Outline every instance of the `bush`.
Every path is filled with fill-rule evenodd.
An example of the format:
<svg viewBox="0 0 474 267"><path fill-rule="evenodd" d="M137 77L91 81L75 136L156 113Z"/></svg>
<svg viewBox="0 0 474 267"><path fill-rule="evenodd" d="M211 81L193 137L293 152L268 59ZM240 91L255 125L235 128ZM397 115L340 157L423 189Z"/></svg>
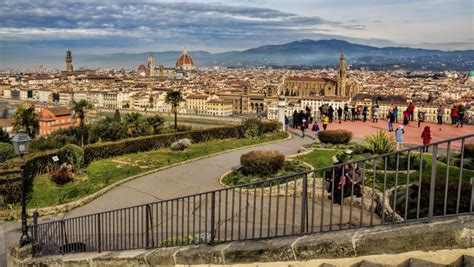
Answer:
<svg viewBox="0 0 474 267"><path fill-rule="evenodd" d="M370 152L374 154L383 154L395 151L396 147L396 143L393 136L389 135L388 135L383 131L379 130L377 133L367 136L365 140L366 144L367 147Z"/></svg>
<svg viewBox="0 0 474 267"><path fill-rule="evenodd" d="M243 125L244 135L247 138L254 138L259 137L268 132L272 132L278 130L280 127L280 123L274 121L268 122L263 122L262 120L255 118L250 118L243 121Z"/></svg>
<svg viewBox="0 0 474 267"><path fill-rule="evenodd" d="M321 143L340 144L347 144L351 141L352 137L352 132L344 130L329 130L325 131L319 131L318 134L318 139L319 139Z"/></svg>
<svg viewBox="0 0 474 267"><path fill-rule="evenodd" d="M285 156L281 153L277 151L252 151L242 155L240 159L241 167L244 174L249 175L249 174L256 175L266 175L273 174L277 172L283 167L285 160Z"/></svg>
<svg viewBox="0 0 474 267"><path fill-rule="evenodd" d="M468 143L470 144L465 144L464 147L464 157L467 158L474 158L474 143Z"/></svg>
<svg viewBox="0 0 474 267"><path fill-rule="evenodd" d="M185 139L180 139L180 140L171 144L170 148L174 151L183 151L189 148L191 144L191 140L187 138L183 138Z"/></svg>
<svg viewBox="0 0 474 267"><path fill-rule="evenodd" d="M78 170L81 166L83 162L84 156L84 150L79 146L72 144L68 144L61 148L58 152L58 156L61 162L65 163L70 164L73 166L74 170Z"/></svg>
<svg viewBox="0 0 474 267"><path fill-rule="evenodd" d="M1 163L9 159L14 157L15 155L14 149L12 144L6 143L0 143L0 163Z"/></svg>
<svg viewBox="0 0 474 267"><path fill-rule="evenodd" d="M63 163L59 168L50 172L50 177L52 181L59 185L63 185L67 183L71 182L75 179L74 178L72 170L72 166L65 163Z"/></svg>

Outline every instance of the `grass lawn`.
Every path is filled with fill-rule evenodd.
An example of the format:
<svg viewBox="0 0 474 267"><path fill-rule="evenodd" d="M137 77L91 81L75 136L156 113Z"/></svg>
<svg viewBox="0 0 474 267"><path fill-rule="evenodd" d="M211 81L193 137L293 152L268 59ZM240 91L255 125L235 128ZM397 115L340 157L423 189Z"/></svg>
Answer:
<svg viewBox="0 0 474 267"><path fill-rule="evenodd" d="M32 190L27 195L29 199L28 204L28 208L43 207L57 205L66 203L86 196L98 191L106 186L131 176L151 170L187 160L232 149L272 141L281 140L287 138L287 133L275 133L256 139L235 139L215 140L204 143L192 144L191 149L187 151L171 151L169 148L165 148L152 151L125 155L93 162L81 173L75 175L75 182L60 186L51 181L48 175L39 176L34 178Z"/></svg>

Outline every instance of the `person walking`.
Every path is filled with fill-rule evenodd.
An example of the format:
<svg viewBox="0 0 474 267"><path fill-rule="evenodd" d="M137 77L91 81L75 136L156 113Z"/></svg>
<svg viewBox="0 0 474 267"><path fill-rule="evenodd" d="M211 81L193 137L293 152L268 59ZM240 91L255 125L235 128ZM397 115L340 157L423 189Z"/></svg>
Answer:
<svg viewBox="0 0 474 267"><path fill-rule="evenodd" d="M341 107L340 106L337 110L337 114L339 121L340 124L342 121L342 119L343 111Z"/></svg>
<svg viewBox="0 0 474 267"><path fill-rule="evenodd" d="M453 108L451 108L451 122L452 120L451 124L455 125L457 120L458 114L458 110L456 106L453 106Z"/></svg>
<svg viewBox="0 0 474 267"><path fill-rule="evenodd" d="M367 117L368 109L366 105L365 104L362 110L363 120L363 122L366 122Z"/></svg>
<svg viewBox="0 0 474 267"><path fill-rule="evenodd" d="M458 109L458 115L456 121L456 127L458 127L462 128L464 123L464 118L465 112L463 107L462 107Z"/></svg>
<svg viewBox="0 0 474 267"><path fill-rule="evenodd" d="M312 130L314 135L313 139L316 140L317 133L320 129L318 124L316 120L315 119L312 127Z"/></svg>
<svg viewBox="0 0 474 267"><path fill-rule="evenodd" d="M444 111L444 109L442 105L440 104L438 108L437 109L437 124L442 125L443 121L442 122Z"/></svg>
<svg viewBox="0 0 474 267"><path fill-rule="evenodd" d="M431 139L431 134L430 127L426 125L421 135L422 141L423 139L423 144L424 146L422 150L424 152L428 152L428 145L429 145L432 138Z"/></svg>
<svg viewBox="0 0 474 267"><path fill-rule="evenodd" d="M420 128L421 123L424 122L425 118L425 116L424 111L423 113L420 109L418 112L418 128Z"/></svg>
<svg viewBox="0 0 474 267"><path fill-rule="evenodd" d="M302 134L302 138L306 137L305 136L306 122L306 121L304 118L303 120L300 127Z"/></svg>
<svg viewBox="0 0 474 267"><path fill-rule="evenodd" d="M388 127L388 131L390 132L394 131L393 126L393 124L395 120L394 114L391 112L389 112L388 116L387 114Z"/></svg>
<svg viewBox="0 0 474 267"><path fill-rule="evenodd" d="M397 150L399 150L403 148L404 136L404 127L401 125L399 125L395 131L395 137L397 144Z"/></svg>
<svg viewBox="0 0 474 267"><path fill-rule="evenodd" d="M372 113L372 117L373 121L371 122L375 123L378 122L378 107L377 105L373 107Z"/></svg>
<svg viewBox="0 0 474 267"><path fill-rule="evenodd" d="M329 122L329 119L327 115L324 115L323 118L322 123L323 125L323 129L326 130Z"/></svg>
<svg viewBox="0 0 474 267"><path fill-rule="evenodd" d="M414 116L415 106L412 101L411 103L410 101L409 107L408 105L408 110L410 114L410 120L413 121L414 121Z"/></svg>
<svg viewBox="0 0 474 267"><path fill-rule="evenodd" d="M393 112L395 118L395 122L398 123L398 116L399 110L397 105L395 105Z"/></svg>

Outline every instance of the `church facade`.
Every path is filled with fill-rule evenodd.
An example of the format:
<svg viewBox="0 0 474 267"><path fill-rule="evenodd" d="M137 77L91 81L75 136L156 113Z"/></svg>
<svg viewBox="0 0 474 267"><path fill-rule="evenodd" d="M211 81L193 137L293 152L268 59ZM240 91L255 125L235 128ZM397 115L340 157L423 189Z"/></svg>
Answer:
<svg viewBox="0 0 474 267"><path fill-rule="evenodd" d="M194 72L194 62L191 56L190 56L185 49L181 54L176 61L175 67L169 68L165 67L162 65L156 66L154 56L150 53L147 59L147 64L146 66L142 64L138 68L138 72L140 76L145 77L165 77L170 78L191 77Z"/></svg>

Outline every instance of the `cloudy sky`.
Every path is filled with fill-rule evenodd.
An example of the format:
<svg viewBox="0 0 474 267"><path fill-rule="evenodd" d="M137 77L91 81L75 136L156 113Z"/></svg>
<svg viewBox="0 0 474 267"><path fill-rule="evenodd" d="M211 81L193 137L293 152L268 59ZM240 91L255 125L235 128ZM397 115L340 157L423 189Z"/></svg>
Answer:
<svg viewBox="0 0 474 267"><path fill-rule="evenodd" d="M286 0L272 1L268 0L174 1L79 1L56 0L42 1L0 0L0 59L7 65L13 61L32 60L46 56L64 55L64 51L69 48L76 53L87 54L179 50L185 47L189 50L206 50L212 52L245 49L267 44L278 44L301 39L322 39L335 38L377 46L389 46L398 45L448 50L459 49L473 49L474 35L473 0Z"/></svg>

